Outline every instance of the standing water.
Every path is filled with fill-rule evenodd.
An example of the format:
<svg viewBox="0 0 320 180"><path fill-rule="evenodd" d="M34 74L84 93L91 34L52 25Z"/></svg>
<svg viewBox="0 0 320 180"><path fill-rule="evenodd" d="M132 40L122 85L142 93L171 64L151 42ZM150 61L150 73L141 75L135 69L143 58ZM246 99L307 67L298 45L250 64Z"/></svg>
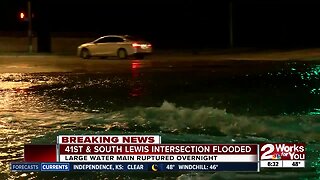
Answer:
<svg viewBox="0 0 320 180"><path fill-rule="evenodd" d="M256 62L230 69L226 66L212 66L208 65L189 68L167 67L157 68L145 68L133 62L131 72L119 73L108 73L104 72L90 73L6 73L0 74L0 138L1 172L0 179L19 179L23 178L40 179L142 179L214 179L316 179L320 176L320 63L296 62L270 62L266 63ZM306 164L306 169L267 170L257 173L218 172L184 173L106 173L99 172L77 173L14 173L9 170L9 162L23 160L23 145L29 143L55 144L57 134L161 134L163 143L251 143L274 142L303 142L307 143ZM248 71L240 68L248 65L255 70Z"/></svg>

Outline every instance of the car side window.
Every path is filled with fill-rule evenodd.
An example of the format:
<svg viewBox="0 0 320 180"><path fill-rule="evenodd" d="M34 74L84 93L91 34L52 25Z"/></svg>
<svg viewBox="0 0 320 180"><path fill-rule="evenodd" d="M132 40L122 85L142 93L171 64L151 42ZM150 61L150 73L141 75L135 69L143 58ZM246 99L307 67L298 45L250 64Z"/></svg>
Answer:
<svg viewBox="0 0 320 180"><path fill-rule="evenodd" d="M94 42L96 43L105 43L112 42L111 39L112 41L111 37L105 37L100 39L96 41Z"/></svg>
<svg viewBox="0 0 320 180"><path fill-rule="evenodd" d="M122 38L118 37L111 37L111 42L124 42L124 40Z"/></svg>
<svg viewBox="0 0 320 180"><path fill-rule="evenodd" d="M96 42L95 40L95 43L103 43L118 42L124 42L124 40L122 38L118 37L105 37L100 39L99 38Z"/></svg>

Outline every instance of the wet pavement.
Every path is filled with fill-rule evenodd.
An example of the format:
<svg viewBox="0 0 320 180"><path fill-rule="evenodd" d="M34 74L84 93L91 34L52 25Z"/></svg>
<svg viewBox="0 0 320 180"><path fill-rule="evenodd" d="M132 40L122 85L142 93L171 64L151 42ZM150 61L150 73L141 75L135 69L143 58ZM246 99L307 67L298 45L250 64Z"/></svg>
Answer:
<svg viewBox="0 0 320 180"><path fill-rule="evenodd" d="M83 60L75 57L63 56L33 56L9 57L1 56L0 61L0 137L1 179L37 178L42 179L102 179L106 178L135 179L177 179L221 178L226 179L285 179L293 178L314 179L319 177L320 169L320 123L320 61L284 60L265 61L261 60L244 61L240 59L227 61L203 56L173 57L158 57L141 60L126 60L104 59ZM218 143L301 142L307 143L307 156L306 169L292 171L292 170L263 171L259 173L175 173L169 174L129 173L73 173L69 174L35 173L11 173L8 168L8 163L12 161L21 161L23 157L23 143L55 143L56 134L111 134L119 133L160 134L163 138L163 142Z"/></svg>

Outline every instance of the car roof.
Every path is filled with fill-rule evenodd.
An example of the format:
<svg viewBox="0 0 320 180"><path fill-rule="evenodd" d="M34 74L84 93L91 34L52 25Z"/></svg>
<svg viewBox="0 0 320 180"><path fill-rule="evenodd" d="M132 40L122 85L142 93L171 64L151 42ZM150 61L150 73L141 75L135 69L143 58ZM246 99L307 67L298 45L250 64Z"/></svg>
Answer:
<svg viewBox="0 0 320 180"><path fill-rule="evenodd" d="M116 37L125 38L126 35L106 35L99 38L110 37Z"/></svg>
<svg viewBox="0 0 320 180"><path fill-rule="evenodd" d="M104 35L106 36L102 36L100 37L95 39L93 42L97 41L103 38L110 37L118 37L124 39L125 39L125 37L120 35Z"/></svg>
<svg viewBox="0 0 320 180"><path fill-rule="evenodd" d="M100 39L107 37L117 37L121 38L125 40L131 37L135 37L136 36L126 35L104 35L106 36L102 36L96 39L95 41L96 41Z"/></svg>

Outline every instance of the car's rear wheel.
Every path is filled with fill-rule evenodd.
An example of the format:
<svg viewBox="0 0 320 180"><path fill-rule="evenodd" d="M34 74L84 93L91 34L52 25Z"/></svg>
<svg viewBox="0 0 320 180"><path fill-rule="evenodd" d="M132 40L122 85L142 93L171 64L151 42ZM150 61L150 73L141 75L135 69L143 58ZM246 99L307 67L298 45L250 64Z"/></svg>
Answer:
<svg viewBox="0 0 320 180"><path fill-rule="evenodd" d="M119 49L117 53L118 58L121 59L126 59L127 57L127 51L124 49Z"/></svg>
<svg viewBox="0 0 320 180"><path fill-rule="evenodd" d="M82 49L80 54L81 58L85 59L89 59L91 57L90 53L88 49L84 48L85 49Z"/></svg>

